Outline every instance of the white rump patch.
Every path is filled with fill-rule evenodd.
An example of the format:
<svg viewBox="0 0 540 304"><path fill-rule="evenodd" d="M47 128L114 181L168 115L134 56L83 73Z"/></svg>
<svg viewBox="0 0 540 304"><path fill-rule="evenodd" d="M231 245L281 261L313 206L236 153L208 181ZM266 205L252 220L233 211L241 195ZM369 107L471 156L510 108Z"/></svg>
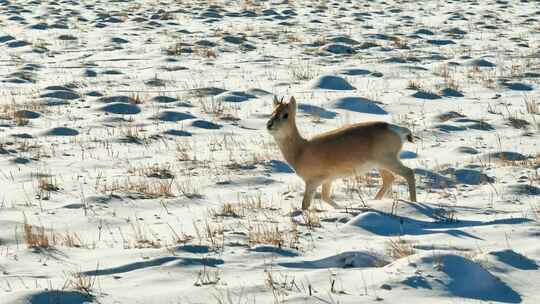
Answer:
<svg viewBox="0 0 540 304"><path fill-rule="evenodd" d="M407 142L407 136L412 134L412 133L408 128L397 126L398 125L389 124L389 129L394 132L400 137L402 142Z"/></svg>

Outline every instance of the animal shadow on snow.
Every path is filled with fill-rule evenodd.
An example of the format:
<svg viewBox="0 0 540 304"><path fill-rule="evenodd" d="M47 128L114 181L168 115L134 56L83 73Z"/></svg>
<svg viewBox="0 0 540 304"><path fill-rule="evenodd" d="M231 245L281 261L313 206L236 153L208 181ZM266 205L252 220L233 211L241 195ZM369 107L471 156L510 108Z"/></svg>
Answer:
<svg viewBox="0 0 540 304"><path fill-rule="evenodd" d="M466 185L478 185L488 183L493 183L495 180L491 177L481 172L482 171L466 168L455 169L453 168L448 168L440 172L440 173L420 168L414 169L416 175L422 178L422 181L426 187L434 189L443 189L455 187L459 184Z"/></svg>

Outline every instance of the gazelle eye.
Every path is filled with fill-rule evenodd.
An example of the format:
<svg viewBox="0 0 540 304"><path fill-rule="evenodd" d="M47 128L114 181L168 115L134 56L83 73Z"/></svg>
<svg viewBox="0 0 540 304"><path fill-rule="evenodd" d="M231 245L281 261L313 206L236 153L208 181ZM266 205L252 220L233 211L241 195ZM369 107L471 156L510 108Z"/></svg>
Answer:
<svg viewBox="0 0 540 304"><path fill-rule="evenodd" d="M288 119L288 113L286 113L283 115L283 119Z"/></svg>

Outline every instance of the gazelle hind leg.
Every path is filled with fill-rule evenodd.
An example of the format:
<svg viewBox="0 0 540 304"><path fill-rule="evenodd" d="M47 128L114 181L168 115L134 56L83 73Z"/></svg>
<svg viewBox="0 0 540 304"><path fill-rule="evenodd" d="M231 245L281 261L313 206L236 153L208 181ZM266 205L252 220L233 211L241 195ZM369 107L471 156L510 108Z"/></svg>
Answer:
<svg viewBox="0 0 540 304"><path fill-rule="evenodd" d="M416 196L416 189L414 171L402 164L402 163L397 156L391 159L384 163L384 168L406 179L407 183L408 183L409 197L411 201L415 202L417 201Z"/></svg>
<svg viewBox="0 0 540 304"><path fill-rule="evenodd" d="M303 199L302 204L302 210L308 210L311 204L311 202L315 193L316 189L318 188L319 184L311 183L306 182L305 186L305 190Z"/></svg>
<svg viewBox="0 0 540 304"><path fill-rule="evenodd" d="M395 179L394 175L389 171L384 169L379 169L380 174L382 179L382 184L381 188L378 192L375 197L376 200L379 200L383 198L388 192L391 188L392 184Z"/></svg>
<svg viewBox="0 0 540 304"><path fill-rule="evenodd" d="M322 184L322 188L321 195L322 200L330 205L335 208L339 208L340 206L334 202L331 198L331 190L332 182L330 181L331 182L326 182Z"/></svg>

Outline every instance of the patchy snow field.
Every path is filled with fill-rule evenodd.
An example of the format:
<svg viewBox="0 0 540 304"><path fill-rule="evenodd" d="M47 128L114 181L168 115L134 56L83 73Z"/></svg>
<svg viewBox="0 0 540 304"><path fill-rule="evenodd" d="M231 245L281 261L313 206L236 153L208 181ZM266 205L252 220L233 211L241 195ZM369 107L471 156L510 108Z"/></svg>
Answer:
<svg viewBox="0 0 540 304"><path fill-rule="evenodd" d="M310 1L32 0L0 0L0 304L114 303L454 303L540 303L540 7L537 1ZM404 180L398 179L391 196L381 201L372 200L381 182L376 171L335 182L332 197L346 209L332 209L316 196L313 211L299 213L304 185L287 164L265 127L274 94L298 99L298 125L304 136L365 120L385 120L410 128L419 139L405 145L401 157L416 173L419 203L410 203Z"/></svg>

